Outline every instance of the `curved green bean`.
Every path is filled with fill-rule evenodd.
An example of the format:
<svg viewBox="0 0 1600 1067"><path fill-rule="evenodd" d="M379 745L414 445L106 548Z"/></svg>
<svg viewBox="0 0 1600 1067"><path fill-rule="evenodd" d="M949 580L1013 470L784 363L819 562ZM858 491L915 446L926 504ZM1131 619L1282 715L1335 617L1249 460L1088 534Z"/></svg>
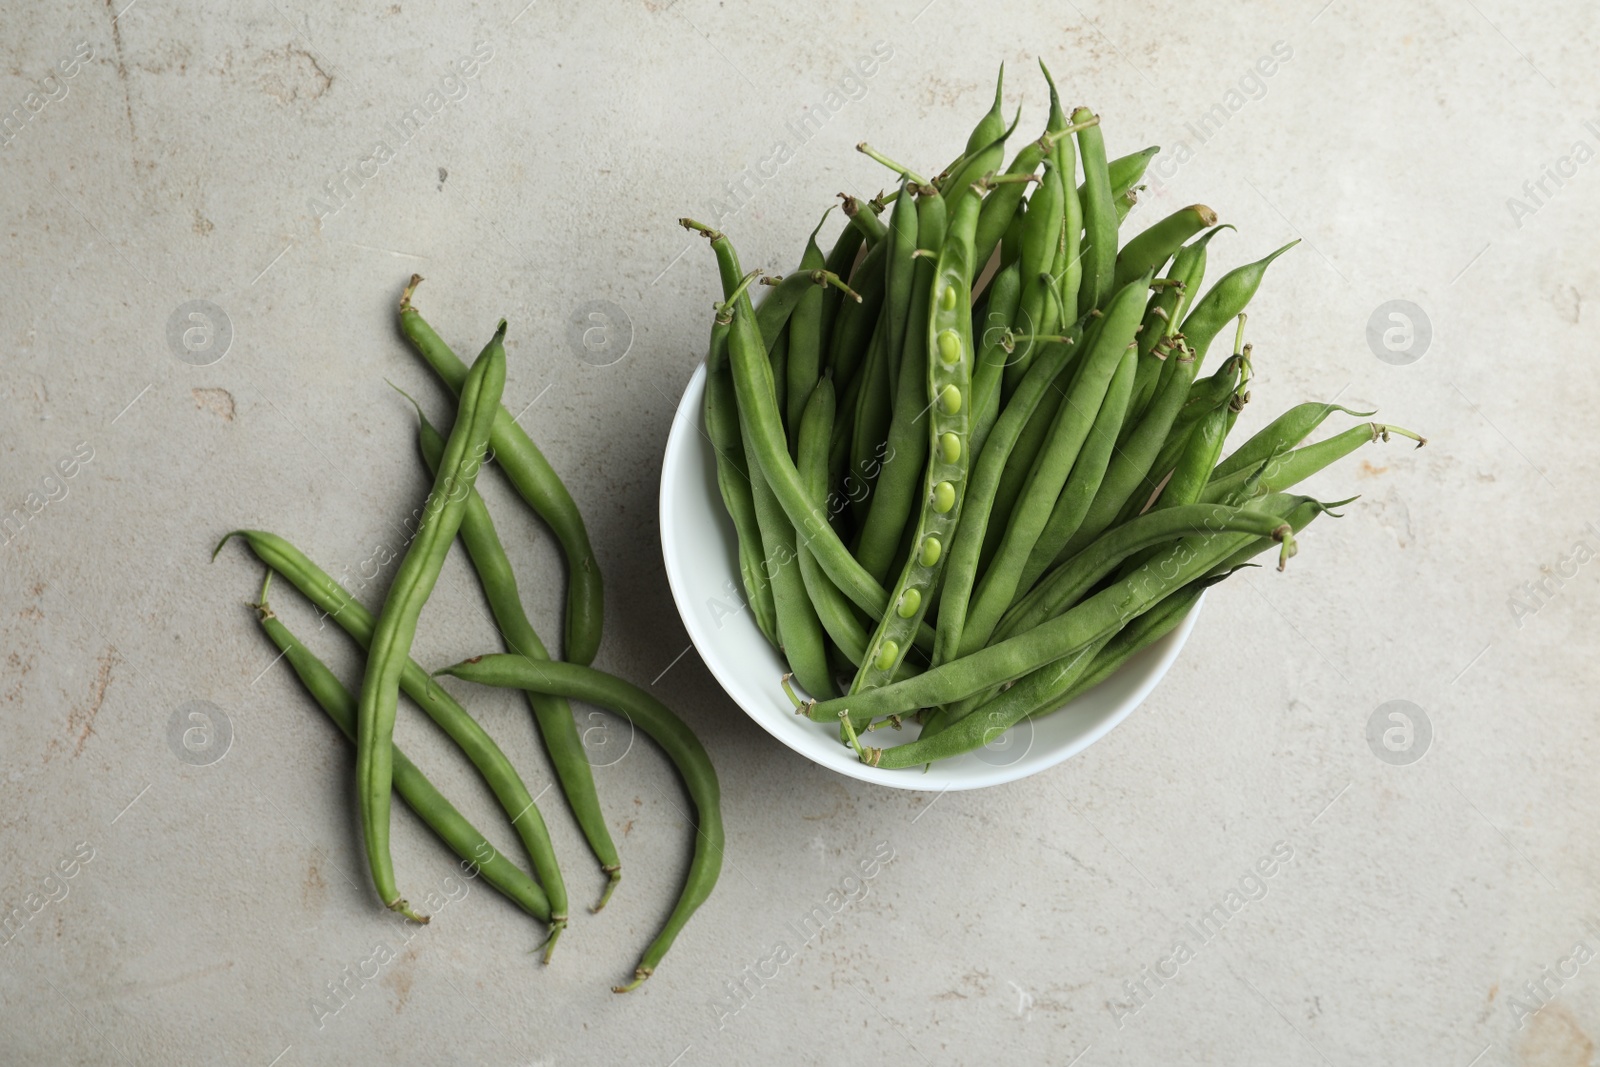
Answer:
<svg viewBox="0 0 1600 1067"><path fill-rule="evenodd" d="M564 649L567 660L589 664L599 648L603 630L604 603L603 582L581 515L568 490L533 441L504 408L497 405L489 440L495 461L521 497L554 533L567 561L569 576L564 631ZM414 274L401 299L400 318L402 332L445 385L459 395L469 369L422 318L410 301L421 277Z"/></svg>
<svg viewBox="0 0 1600 1067"><path fill-rule="evenodd" d="M703 904L713 890L721 869L725 841L720 808L720 792L716 773L702 745L688 727L664 705L639 687L591 668L557 661L538 661L511 655L489 655L471 659L439 672L481 684L510 688L523 688L591 703L618 714L640 728L660 746L674 764L696 808L698 820L694 855L682 893L661 932L643 954L631 983L615 990L622 993L637 987L654 972L692 914Z"/></svg>
<svg viewBox="0 0 1600 1067"><path fill-rule="evenodd" d="M359 698L357 767L356 774L366 849L373 880L386 906L412 919L419 918L399 894L395 881L389 838L392 785L392 734L397 710L400 676L407 661L422 608L433 588L460 523L465 501L489 446L490 433L505 381L505 355L502 341L507 324L503 321L461 385L458 413L436 477L422 508L423 518L398 567L377 620Z"/></svg>
<svg viewBox="0 0 1600 1067"><path fill-rule="evenodd" d="M397 747L394 751L393 782L395 791L441 841L461 858L464 867L475 867L490 885L533 917L548 924L551 905L542 889L483 836ZM262 629L287 662L304 688L350 743L357 741L357 702L335 675L280 622L267 603L267 588L272 572L269 568L256 609Z"/></svg>
<svg viewBox="0 0 1600 1067"><path fill-rule="evenodd" d="M550 902L552 931L546 946L546 962L568 920L566 890L542 816L516 770L490 735L415 662L407 660L400 677L400 687L468 757L516 828ZM234 536L241 537L256 557L283 577L364 649L370 648L377 625L375 617L337 582L285 539L260 530L236 530L222 537L212 557Z"/></svg>
<svg viewBox="0 0 1600 1067"><path fill-rule="evenodd" d="M1069 476L1025 562L1012 597L1030 590L1081 524L1107 472L1123 422L1126 417L1136 376L1137 352L1133 347L1126 349Z"/></svg>
<svg viewBox="0 0 1600 1067"><path fill-rule="evenodd" d="M622 865L599 802L590 764L575 724L572 710L564 699L529 693L525 695L547 753L569 807L608 881L594 912L605 908L622 877ZM480 493L474 487L467 495L459 533L497 627L509 651L535 659L550 659L549 654L530 622L521 601L516 578L489 511ZM418 407L420 449L430 470L436 474L442 462L446 443Z"/></svg>

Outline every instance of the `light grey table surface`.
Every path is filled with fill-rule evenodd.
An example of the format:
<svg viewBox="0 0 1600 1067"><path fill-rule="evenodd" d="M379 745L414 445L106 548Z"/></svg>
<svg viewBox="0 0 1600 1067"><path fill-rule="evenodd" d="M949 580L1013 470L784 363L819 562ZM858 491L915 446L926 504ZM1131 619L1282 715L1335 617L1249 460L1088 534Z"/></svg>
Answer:
<svg viewBox="0 0 1600 1067"><path fill-rule="evenodd" d="M0 1061L85 1064L566 1063L1589 1064L1600 1015L1596 616L1596 232L1600 225L1600 35L1593 5L1317 0L1178 8L1111 4L484 3L439 10L406 2L342 13L288 0L235 4L9 4L0 15L0 247L2 255L0 682L5 714L0 802ZM864 138L931 170L956 153L1007 63L1006 101L1031 132L1044 123L1043 56L1071 102L1098 110L1113 154L1162 144L1135 222L1202 200L1239 228L1212 243L1214 272L1299 237L1250 310L1258 379L1241 431L1296 401L1334 399L1426 433L1428 448L1374 445L1311 483L1323 497L1361 496L1342 521L1315 525L1286 574L1255 570L1213 592L1186 652L1145 706L1085 754L1034 779L975 793L893 792L837 777L782 749L728 701L688 645L664 578L656 522L660 457L676 402L702 354L716 277L707 251L674 224L679 215L713 216L753 266L783 272L835 192L875 193L887 174L851 147ZM578 917L550 967L537 965L532 924L480 884L452 880L451 860L409 815L396 815L396 863L446 901L425 930L408 929L378 908L359 851L349 750L307 702L252 622L259 567L238 547L207 559L224 530L266 526L353 575L425 491L401 384L442 417L446 399L395 334L394 301L413 270L428 275L419 303L458 348L475 350L502 314L511 320L507 396L582 505L607 582L608 626L598 665L653 687L696 728L720 771L729 841L722 883L643 991L612 996L676 896L692 833L671 769L644 743L596 775L628 874L608 912ZM416 656L439 665L489 647L495 633L458 552L424 616ZM486 478L537 625L556 638L564 573L550 536ZM508 839L488 794L409 707L396 736L470 814ZM483 690L470 701L539 793L551 774L519 700ZM599 889L575 826L552 791L541 801L579 906ZM361 661L284 590L281 610L352 683ZM567 324L603 301L611 330L572 345Z"/></svg>

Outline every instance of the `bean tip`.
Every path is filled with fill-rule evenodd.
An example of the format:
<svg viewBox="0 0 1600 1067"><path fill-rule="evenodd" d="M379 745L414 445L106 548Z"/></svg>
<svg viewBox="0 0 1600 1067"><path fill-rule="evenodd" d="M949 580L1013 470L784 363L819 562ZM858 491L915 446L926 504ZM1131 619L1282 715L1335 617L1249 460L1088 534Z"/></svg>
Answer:
<svg viewBox="0 0 1600 1067"><path fill-rule="evenodd" d="M402 313L414 310L411 304L411 300L417 286L424 280L422 276L414 273L403 290L399 306Z"/></svg>
<svg viewBox="0 0 1600 1067"><path fill-rule="evenodd" d="M653 969L645 966L641 966L636 969L633 981L625 985L611 987L614 993L620 994L629 992L637 988L652 975Z"/></svg>
<svg viewBox="0 0 1600 1067"><path fill-rule="evenodd" d="M215 547L211 555L211 561L213 562L222 549L230 540L236 536L246 536L247 531L240 529L236 529L225 534Z"/></svg>

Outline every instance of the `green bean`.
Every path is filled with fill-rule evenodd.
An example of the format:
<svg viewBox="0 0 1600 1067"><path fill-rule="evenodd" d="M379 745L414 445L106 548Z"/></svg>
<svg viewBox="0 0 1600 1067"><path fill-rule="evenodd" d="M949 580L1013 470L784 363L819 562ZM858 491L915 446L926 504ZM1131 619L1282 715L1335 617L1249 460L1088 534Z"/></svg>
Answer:
<svg viewBox="0 0 1600 1067"><path fill-rule="evenodd" d="M986 519L977 567L980 573L987 569L998 549L1023 486L1055 420L1070 384L1079 355L1093 347L1101 320L1093 320L1082 340L1069 343L1066 362L1035 405L1020 433L1009 449Z"/></svg>
<svg viewBox="0 0 1600 1067"><path fill-rule="evenodd" d="M1025 199L1019 205L1004 233L1001 243L1001 266L1019 263L1023 234L1026 228L1026 219L1030 203Z"/></svg>
<svg viewBox="0 0 1600 1067"><path fill-rule="evenodd" d="M890 406L891 415L886 430L887 447L895 459L884 466L873 489L856 547L856 557L877 582L887 584L890 569L917 496L929 452L929 433L924 414L930 403L929 367L930 309L937 255L944 241L947 221L945 197L917 197L917 249L931 253L912 260L915 272L901 350L887 348L886 355L899 363L898 388ZM970 302L968 316L970 339Z"/></svg>
<svg viewBox="0 0 1600 1067"><path fill-rule="evenodd" d="M765 553L764 565L773 595L779 647L802 686L811 694L834 693L832 676L827 664L821 624L804 584L798 561L795 528L777 500L764 472L758 468L750 470L753 503ZM741 434L747 457L755 449L749 420L741 409Z"/></svg>
<svg viewBox="0 0 1600 1067"><path fill-rule="evenodd" d="M1150 146L1139 151L1111 160L1107 166L1107 173L1112 199L1121 200L1135 188L1144 175L1150 161L1159 151L1159 146ZM1081 199L1086 196L1088 181L1078 187L1078 193Z"/></svg>
<svg viewBox="0 0 1600 1067"><path fill-rule="evenodd" d="M1083 272L1077 311L1080 316L1097 307L1114 292L1112 288L1116 260L1117 220L1103 136L1098 125L1088 125L1077 133L1079 151L1085 179L1080 195L1083 206L1085 231L1082 249ZM1071 120L1075 125L1085 123L1094 116L1086 107L1072 112Z"/></svg>
<svg viewBox="0 0 1600 1067"><path fill-rule="evenodd" d="M1075 182L1077 166L1077 152L1073 139L1067 133L1074 132L1061 105L1058 91L1052 76L1041 59L1040 66L1049 88L1049 117L1047 121L1047 139L1051 142L1048 149L1054 168L1055 180L1060 183L1063 212L1061 233L1052 270L1061 302L1063 317L1070 318L1076 314L1083 273L1081 254L1083 211L1080 191Z"/></svg>
<svg viewBox="0 0 1600 1067"><path fill-rule="evenodd" d="M1198 204L1183 208L1156 223L1128 242L1116 256L1113 285L1117 290L1145 272L1157 272L1184 244L1190 237L1202 230L1216 226L1217 214L1208 207Z"/></svg>
<svg viewBox="0 0 1600 1067"><path fill-rule="evenodd" d="M1248 539L1248 535L1210 534L1180 541L1124 579L1093 595L1063 614L1025 632L960 659L945 663L907 680L806 706L803 710L816 722L860 720L907 713L923 707L947 704L1018 678L1045 664L1062 659L1114 631L1153 604L1232 555Z"/></svg>
<svg viewBox="0 0 1600 1067"><path fill-rule="evenodd" d="M999 412L1002 379L1011 354L1006 348L1008 334L1015 321L1023 289L1020 261L1013 261L995 274L991 282L982 320L984 328L974 339L977 352L973 377L973 408L971 422L971 450L974 455L981 453Z"/></svg>
<svg viewBox="0 0 1600 1067"><path fill-rule="evenodd" d="M985 190L1014 182L1024 183L1028 180L1026 176L997 177L995 173L1004 159L1003 146L1020 124L1021 110L1019 105L1010 124L1006 125L1001 115L995 113L996 122L991 125L985 120L975 128L969 140L970 148L950 188L941 190L941 194L949 203L949 212L953 214L956 202L971 195L970 190L982 186ZM975 280L985 264L973 258L973 276ZM998 128L998 132L986 142L982 138Z"/></svg>
<svg viewBox="0 0 1600 1067"><path fill-rule="evenodd" d="M1139 337L1140 363L1128 420L1120 440L1125 442L1146 410L1159 385L1166 362L1166 354L1156 354L1157 346L1174 335L1204 276L1209 241L1222 230L1234 228L1228 223L1208 231L1176 252L1169 276L1177 284L1163 288L1154 295ZM1169 341L1166 352L1173 347Z"/></svg>
<svg viewBox="0 0 1600 1067"><path fill-rule="evenodd" d="M1302 498L1270 497L1250 509L1213 504L1174 508L1142 515L1100 536L1079 553L1060 564L1003 615L990 640L1002 643L1061 615L1080 601L1094 586L1135 555L1190 535L1236 533L1283 538L1286 531L1283 516ZM948 710L952 721L960 718L985 701L982 697L958 702ZM1283 542L1281 563L1296 551L1291 538Z"/></svg>
<svg viewBox="0 0 1600 1067"><path fill-rule="evenodd" d="M1187 398L1194 373L1194 359L1181 348L1165 359L1170 372L1164 375L1145 413L1139 420L1137 430L1121 443L1078 529L1055 557L1056 564L1075 555L1113 524L1144 481L1164 443L1171 425Z"/></svg>
<svg viewBox="0 0 1600 1067"><path fill-rule="evenodd" d="M1014 446L1071 356L1071 345L1057 343L1047 345L1021 382L997 421L986 445L973 462L960 521L947 549L950 556L941 593L932 662L937 665L957 658L971 593L979 567L981 548L1000 481Z"/></svg>
<svg viewBox="0 0 1600 1067"><path fill-rule="evenodd" d="M803 295L791 316L788 333L789 339L786 372L785 406L791 452L797 447L799 422L810 394L821 374L824 360L823 339L820 333L823 295L821 287L814 287ZM825 262L823 254L816 243L816 231L812 232L801 260L801 270L820 270Z"/></svg>
<svg viewBox="0 0 1600 1067"><path fill-rule="evenodd" d="M522 840L550 902L552 933L546 944L546 962L568 920L566 892L546 826L532 797L507 757L482 726L428 676L416 662L407 659L400 677L400 688L445 732L467 757L490 788ZM262 530L236 530L223 537L212 557L232 538L239 535L261 561L288 581L365 650L371 647L377 625L375 617L325 572L285 539Z"/></svg>
<svg viewBox="0 0 1600 1067"><path fill-rule="evenodd" d="M1107 472L1130 402L1137 364L1137 351L1131 348L1125 351L1103 402L1068 478L1021 572L1013 597L1030 589L1080 526Z"/></svg>
<svg viewBox="0 0 1600 1067"><path fill-rule="evenodd" d="M760 630L773 646L777 645L776 617L771 588L762 565L765 556L756 515L750 478L740 432L731 370L726 364L726 341L729 324L717 323L712 328L711 355L708 359L703 416L705 433L714 451L719 491L735 529L741 578L745 599Z"/></svg>
<svg viewBox="0 0 1600 1067"><path fill-rule="evenodd" d="M847 194L839 194L843 204L843 210L851 226L857 229L862 235L865 244L869 247L874 246L886 236L887 228L870 205L863 212L860 201Z"/></svg>
<svg viewBox="0 0 1600 1067"><path fill-rule="evenodd" d="M909 182L905 180L892 210L890 224L890 246L884 263L886 274L886 295L882 314L886 352L891 354L903 351L917 265L914 257L918 246L918 207ZM891 396L895 395L898 383L899 357L889 360Z"/></svg>
<svg viewBox="0 0 1600 1067"><path fill-rule="evenodd" d="M876 493L876 482L882 475L882 467L871 465L871 457L884 454L894 409L890 367L897 357L887 349L888 324L880 318L860 371L861 386L855 399L854 425L850 437L850 465L852 473L863 483L862 495L851 497L851 515L858 530L864 522Z"/></svg>
<svg viewBox="0 0 1600 1067"><path fill-rule="evenodd" d="M440 672L482 684L527 689L595 704L627 719L655 740L675 765L696 809L698 821L694 854L684 888L666 924L639 961L633 982L616 990L622 993L636 987L653 973L688 920L712 892L721 869L725 841L720 809L720 793L716 773L702 745L682 721L650 694L629 683L592 669L557 661L537 661L509 655L490 655L469 660Z"/></svg>
<svg viewBox="0 0 1600 1067"><path fill-rule="evenodd" d="M974 233L982 201L976 190L953 190L954 211L928 289L931 295L925 306L924 398L927 447L922 502L907 558L888 604L871 639L851 689L855 693L892 682L930 606L948 555L945 550L956 531L967 491L971 375L973 362L970 291L976 265L972 260ZM908 359L903 374L910 378L913 365Z"/></svg>
<svg viewBox="0 0 1600 1067"><path fill-rule="evenodd" d="M502 407L495 416L490 441L495 461L519 495L554 533L567 561L569 575L564 628L564 647L567 660L586 664L592 661L602 637L604 608L603 581L581 516L569 492L530 437ZM421 277L414 275L401 300L400 319L403 333L446 386L458 394L467 375L467 368L416 311L410 300Z"/></svg>
<svg viewBox="0 0 1600 1067"><path fill-rule="evenodd" d="M863 239L858 228L846 225L841 231L826 258L825 269L834 276L844 281L849 281L853 272L857 257L863 245ZM820 335L830 347L834 336L834 327L844 294L836 286L824 290L823 307L819 329ZM829 347L824 352L831 365L832 353Z"/></svg>
<svg viewBox="0 0 1600 1067"><path fill-rule="evenodd" d="M727 336L731 325L720 315L713 323L707 363L706 391L703 412L706 434L715 454L719 491L735 528L742 582L747 604L761 632L775 648L778 644L776 611L765 565L766 556L755 511L752 485L739 428L739 419L731 371L727 359ZM781 333L799 295L815 286L815 282L805 280L803 275L791 275L764 300L763 309L776 300L786 305L786 311L772 317L773 329ZM745 279L736 253L728 241L712 241L723 286L736 289ZM784 289L791 279L801 279L791 290Z"/></svg>
<svg viewBox="0 0 1600 1067"><path fill-rule="evenodd" d="M821 569L807 544L803 542L797 545L799 566L806 591L826 632L853 667L858 666L864 653L868 637L849 602ZM836 404L831 378L824 376L812 393L801 419L797 454L798 468L814 506L828 506L828 452Z"/></svg>
<svg viewBox="0 0 1600 1067"><path fill-rule="evenodd" d="M1057 325L1056 306L1051 294L1054 284L1052 270L1061 233L1063 216L1062 183L1054 173L1054 163L1047 160L1044 164L1044 176L1032 197L1024 225L1020 259L1020 270L1023 288L1015 325L1019 331L1031 335L1052 333ZM1026 372L1036 350L1035 344L1029 341L1020 351L1013 354L1003 372L1002 396L1009 395Z"/></svg>
<svg viewBox="0 0 1600 1067"><path fill-rule="evenodd" d="M814 507L787 450L779 414L774 403L770 373L747 294L734 300L729 338L729 363L733 370L742 423L747 423L751 432L747 437L747 457L753 454L758 469L764 474L794 527L802 532L821 566L843 594L870 616L881 617L889 605L889 595L857 562L835 532ZM711 237L714 246L726 236L697 223L692 226ZM931 648L932 631L918 638Z"/></svg>
<svg viewBox="0 0 1600 1067"><path fill-rule="evenodd" d="M1419 449L1427 440L1413 432L1391 424L1371 422L1359 424L1342 433L1318 443L1284 452L1274 452L1265 463L1260 492L1279 492L1294 485L1367 443L1382 440L1386 443L1392 433L1415 440ZM1200 495L1201 502L1217 501L1238 490L1254 472L1241 470L1209 482Z"/></svg>
<svg viewBox="0 0 1600 1067"><path fill-rule="evenodd" d="M594 912L605 908L622 876L621 862L607 826L594 783L592 770L574 722L573 712L566 700L528 693L526 697L546 751L572 813L608 881ZM534 659L550 659L549 654L527 617L521 601L515 574L482 496L474 487L467 495L459 533L507 650ZM417 407L421 451L430 470L436 475L444 458L445 441Z"/></svg>
<svg viewBox="0 0 1600 1067"><path fill-rule="evenodd" d="M996 552L977 588L964 628L958 654L965 655L983 646L1017 593L1022 572L1051 515L1120 367L1127 363L1130 376L1136 352L1134 342L1150 277L1146 274L1123 286L1108 304L1096 342L1080 362L1069 391L1060 406L1045 443L1026 478Z"/></svg>
<svg viewBox="0 0 1600 1067"><path fill-rule="evenodd" d="M1194 503L1205 487L1220 455L1228 428L1231 402L1224 402L1202 416L1191 433L1165 485L1161 488L1153 508L1162 509Z"/></svg>
<svg viewBox="0 0 1600 1067"><path fill-rule="evenodd" d="M979 265L978 269L987 264L1004 237L1023 200L1027 183L1020 181L997 184L995 191L983 202L975 238L974 263ZM1005 171L1007 177L1017 178L1034 174L1045 154L1040 140L1031 141L1020 150Z"/></svg>
<svg viewBox="0 0 1600 1067"><path fill-rule="evenodd" d="M359 697L357 779L366 849L373 880L386 906L411 918L417 918L396 888L389 838L392 785L392 734L397 710L399 677L408 658L422 608L433 588L461 520L466 493L470 491L489 445L489 436L505 380L505 355L502 341L506 327L504 320L461 386L458 416L445 450L440 471L424 503L422 522L401 560L379 616Z"/></svg>
<svg viewBox="0 0 1600 1067"><path fill-rule="evenodd" d="M1335 410L1358 418L1369 418L1376 412L1351 410L1332 403L1309 402L1290 409L1264 427L1215 467L1211 475L1213 480L1244 470L1272 457L1276 452L1294 447L1299 444Z"/></svg>
<svg viewBox="0 0 1600 1067"><path fill-rule="evenodd" d="M1240 314L1258 289L1268 267L1277 258L1300 242L1297 238L1258 261L1239 267L1225 275L1197 301L1182 321L1181 331L1194 352L1197 365L1201 363L1214 337Z"/></svg>
<svg viewBox="0 0 1600 1067"><path fill-rule="evenodd" d="M999 141L1002 145L1010 131L1006 127L1002 107L1004 66L1002 62L997 77L994 99L991 108L982 116L969 135L963 153L945 169L936 185L941 196L956 199L964 198L968 187L998 164L989 160L986 165L974 159Z"/></svg>
<svg viewBox="0 0 1600 1067"><path fill-rule="evenodd" d="M1199 579L1168 597L1134 620L1101 646L1084 669L1066 686L1041 698L1027 714L1028 718L1038 718L1063 709L1080 696L1117 672L1128 659L1175 629L1187 616L1201 596L1210 579Z"/></svg>
<svg viewBox="0 0 1600 1067"><path fill-rule="evenodd" d="M1187 447L1197 425L1211 413L1228 405L1238 386L1242 356L1232 356L1214 374L1191 385L1186 399L1172 421L1160 449L1141 483L1126 501L1121 517L1125 520L1150 506Z"/></svg>
<svg viewBox="0 0 1600 1067"><path fill-rule="evenodd" d="M861 299L843 305L835 318L828 348L829 367L836 382L848 385L857 372L881 317L880 313L885 297L886 275L883 258L887 255L887 243L880 242L869 250L851 276L852 287Z"/></svg>
<svg viewBox="0 0 1600 1067"><path fill-rule="evenodd" d="M774 401L781 415L786 409L787 360L789 332L786 326L773 343L766 348L774 386Z"/></svg>
<svg viewBox="0 0 1600 1067"><path fill-rule="evenodd" d="M393 788L434 834L463 860L463 869L476 868L490 885L533 917L548 924L551 905L542 889L483 836L397 747L394 751ZM267 588L272 572L269 568L256 609L262 629L293 670L301 685L352 744L357 736L357 701L330 670L279 621L267 603Z"/></svg>

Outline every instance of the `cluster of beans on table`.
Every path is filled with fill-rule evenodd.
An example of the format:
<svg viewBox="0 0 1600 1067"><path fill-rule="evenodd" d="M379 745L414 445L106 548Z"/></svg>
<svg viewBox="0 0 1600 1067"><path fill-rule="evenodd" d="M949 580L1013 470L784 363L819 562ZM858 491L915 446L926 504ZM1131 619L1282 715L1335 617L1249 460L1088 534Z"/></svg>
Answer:
<svg viewBox="0 0 1600 1067"><path fill-rule="evenodd" d="M779 278L744 273L727 235L689 218L681 223L709 238L724 291L711 327L703 417L723 501L737 534L739 575L754 620L791 669L781 683L800 714L833 725L862 762L885 768L919 767L991 744L1021 719L1055 713L1178 625L1207 588L1271 547L1286 562L1303 527L1337 506L1287 490L1367 442L1416 433L1369 421L1313 444L1303 443L1332 413L1371 417L1327 402L1293 407L1224 457L1224 444L1249 396L1252 367L1244 310L1281 248L1202 287L1210 242L1224 227L1205 205L1185 206L1124 241L1120 233L1155 148L1109 160L1098 117L1085 107L1066 113L1047 69L1051 109L1043 133L1004 158L1021 116L1006 123L999 90L959 156L930 180L863 142L858 149L899 176L895 188L866 202L844 196L845 226L825 253L812 232L795 271ZM880 748L863 742L882 727L914 738ZM1206 356L1220 336L1233 351L1202 376Z"/></svg>
<svg viewBox="0 0 1600 1067"><path fill-rule="evenodd" d="M723 840L718 779L702 745L680 719L645 690L590 666L602 637L604 587L578 507L544 456L501 403L506 367L504 320L469 368L433 330L411 302L419 277L413 277L399 304L403 335L458 402L448 435L433 427L418 404L419 452L434 480L380 611L375 615L289 541L265 530L237 530L222 539L240 538L268 568L255 609L261 626L313 699L357 749L356 771L364 845L374 885L384 905L416 922L428 922L401 896L389 846L391 795L396 792L436 835L485 881L545 926L544 958L547 963L569 919L566 886L542 816L520 775L487 730L441 686L434 675L447 675L484 685L523 690L561 789L606 881L596 913L611 899L622 870L569 702L578 700L622 716L654 740L673 762L696 809L695 845L688 876L675 907L621 992L634 988L652 974L692 914L708 897L721 871ZM475 482L489 460L557 537L569 568L564 634L565 661L552 658L525 614L513 569ZM532 875L486 839L392 743L400 692L404 692L460 749L491 790L525 849ZM429 674L409 656L421 613L457 537L466 549L504 648ZM267 604L272 576L279 575L366 651L365 673L357 696L288 629Z"/></svg>

